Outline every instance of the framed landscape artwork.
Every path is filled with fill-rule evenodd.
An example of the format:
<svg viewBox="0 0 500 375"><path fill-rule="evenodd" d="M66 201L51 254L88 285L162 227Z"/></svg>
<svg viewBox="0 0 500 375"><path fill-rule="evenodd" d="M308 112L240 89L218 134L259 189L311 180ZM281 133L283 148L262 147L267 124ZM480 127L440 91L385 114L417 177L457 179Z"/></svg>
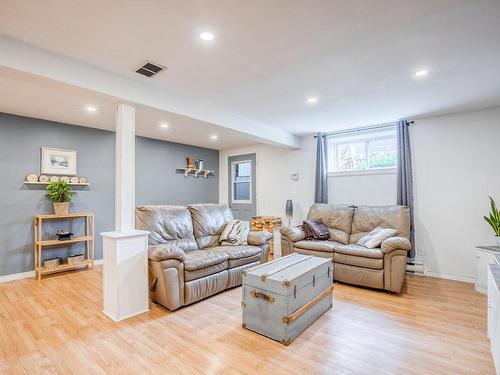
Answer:
<svg viewBox="0 0 500 375"><path fill-rule="evenodd" d="M77 175L77 151L75 150L58 149L45 147L41 147L41 174L56 175Z"/></svg>

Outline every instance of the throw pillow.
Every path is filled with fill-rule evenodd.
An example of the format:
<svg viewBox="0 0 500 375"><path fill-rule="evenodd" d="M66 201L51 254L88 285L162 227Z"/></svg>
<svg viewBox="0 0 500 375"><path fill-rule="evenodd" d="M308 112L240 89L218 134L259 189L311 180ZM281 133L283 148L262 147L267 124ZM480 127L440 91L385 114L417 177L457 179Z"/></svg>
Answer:
<svg viewBox="0 0 500 375"><path fill-rule="evenodd" d="M305 238L307 239L328 240L330 236L329 228L320 220L304 220L303 223L302 228L305 234Z"/></svg>
<svg viewBox="0 0 500 375"><path fill-rule="evenodd" d="M228 246L247 245L248 234L250 230L249 224L247 221L233 220L227 223L220 237L220 242L221 246Z"/></svg>
<svg viewBox="0 0 500 375"><path fill-rule="evenodd" d="M360 239L356 244L363 246L367 248L372 248L379 247L384 240L395 235L398 230L387 228L383 228L377 227Z"/></svg>

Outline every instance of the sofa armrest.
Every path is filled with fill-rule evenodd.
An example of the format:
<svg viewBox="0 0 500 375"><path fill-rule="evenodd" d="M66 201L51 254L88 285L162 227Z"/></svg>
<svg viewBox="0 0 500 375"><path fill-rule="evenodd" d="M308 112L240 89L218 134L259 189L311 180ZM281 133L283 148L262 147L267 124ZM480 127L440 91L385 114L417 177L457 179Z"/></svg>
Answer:
<svg viewBox="0 0 500 375"><path fill-rule="evenodd" d="M248 234L247 242L249 245L262 246L266 244L272 238L272 234L268 232L262 231L250 231Z"/></svg>
<svg viewBox="0 0 500 375"><path fill-rule="evenodd" d="M182 249L177 246L170 244L162 244L160 245L149 246L148 251L148 259L155 261L162 261L170 259L174 259L184 262L186 254Z"/></svg>
<svg viewBox="0 0 500 375"><path fill-rule="evenodd" d="M298 227L291 227L285 226L280 229L280 231L281 235L287 238L293 242L298 242L296 241L304 240L306 236L304 232L300 226Z"/></svg>
<svg viewBox="0 0 500 375"><path fill-rule="evenodd" d="M385 254L395 250L403 250L407 251L411 250L411 245L410 241L406 238L402 237L390 237L382 242L381 247L382 252Z"/></svg>

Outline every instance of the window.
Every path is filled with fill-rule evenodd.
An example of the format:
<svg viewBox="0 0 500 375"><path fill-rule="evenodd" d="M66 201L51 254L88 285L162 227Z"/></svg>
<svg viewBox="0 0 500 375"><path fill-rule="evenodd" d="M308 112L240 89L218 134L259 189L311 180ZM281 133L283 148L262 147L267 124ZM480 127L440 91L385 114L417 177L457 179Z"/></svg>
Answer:
<svg viewBox="0 0 500 375"><path fill-rule="evenodd" d="M396 167L397 160L396 145L396 131L395 127L383 127L385 128L357 131L355 130L351 132L330 136L328 140L328 164L329 172L347 172L388 169L392 169Z"/></svg>
<svg viewBox="0 0 500 375"><path fill-rule="evenodd" d="M241 161L232 163L232 196L233 202L238 203L251 203L251 180L252 166L251 161Z"/></svg>

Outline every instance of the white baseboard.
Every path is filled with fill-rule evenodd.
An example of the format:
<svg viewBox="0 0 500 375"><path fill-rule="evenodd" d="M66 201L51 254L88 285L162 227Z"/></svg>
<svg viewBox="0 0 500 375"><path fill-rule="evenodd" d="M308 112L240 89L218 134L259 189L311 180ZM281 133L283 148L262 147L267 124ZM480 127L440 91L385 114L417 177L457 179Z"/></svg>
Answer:
<svg viewBox="0 0 500 375"><path fill-rule="evenodd" d="M33 277L35 276L35 272L33 271L28 271L26 272L25 272L13 274L8 275L0 276L0 283L23 279Z"/></svg>
<svg viewBox="0 0 500 375"><path fill-rule="evenodd" d="M25 272L0 276L0 283L3 283L27 278L35 277L35 271L28 271L26 272ZM94 261L94 265L102 265L103 263L103 259L99 259Z"/></svg>
<svg viewBox="0 0 500 375"><path fill-rule="evenodd" d="M425 276L439 278L450 280L463 282L470 283L475 283L475 279L474 277L460 276L452 275L441 273L436 273L428 271L427 270L424 274Z"/></svg>

